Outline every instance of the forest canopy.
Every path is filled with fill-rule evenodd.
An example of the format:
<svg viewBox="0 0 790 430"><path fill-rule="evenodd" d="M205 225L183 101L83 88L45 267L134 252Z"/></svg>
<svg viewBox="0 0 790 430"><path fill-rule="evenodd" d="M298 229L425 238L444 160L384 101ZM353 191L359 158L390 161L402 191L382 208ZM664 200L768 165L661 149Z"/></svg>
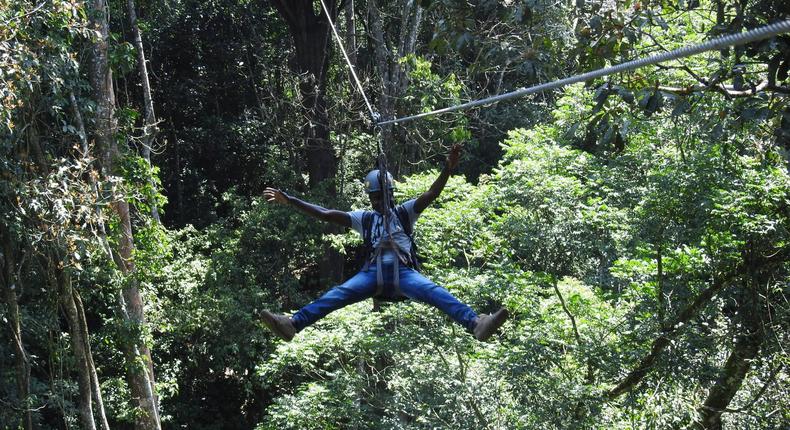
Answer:
<svg viewBox="0 0 790 430"><path fill-rule="evenodd" d="M372 106L384 119L402 117L501 94L790 19L790 3L783 0L477 0L324 0L277 0L0 0L0 429L570 429L784 429L790 426L790 81L790 33L482 107L382 127L374 123L329 26L331 18ZM263 198L267 186L340 212L371 208L361 181L383 156L395 180L395 201L402 202L428 191L455 144L463 145L460 164L436 201L418 219L415 236L424 274L482 313L508 308L510 317L494 338L482 343L437 310L416 300L374 306L370 300L339 309L285 343L263 327L263 310L290 314L357 272L362 241L357 233L328 225Z"/></svg>

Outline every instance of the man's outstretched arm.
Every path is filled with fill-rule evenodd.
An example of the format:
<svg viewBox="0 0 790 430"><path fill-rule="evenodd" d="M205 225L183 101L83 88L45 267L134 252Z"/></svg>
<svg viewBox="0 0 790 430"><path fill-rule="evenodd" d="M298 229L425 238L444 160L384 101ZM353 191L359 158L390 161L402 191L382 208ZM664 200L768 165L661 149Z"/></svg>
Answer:
<svg viewBox="0 0 790 430"><path fill-rule="evenodd" d="M452 171L457 167L459 160L461 148L461 144L455 144L451 149L445 166L440 174L428 190L419 196L416 200L414 209L417 213L421 213L425 209L440 195L446 184Z"/></svg>
<svg viewBox="0 0 790 430"><path fill-rule="evenodd" d="M283 192L274 188L266 188L263 193L264 196L268 202L273 202L294 207L303 212L320 220L340 225L349 228L351 227L351 217L345 212L332 209L327 209L317 205L303 201L297 198L290 196Z"/></svg>

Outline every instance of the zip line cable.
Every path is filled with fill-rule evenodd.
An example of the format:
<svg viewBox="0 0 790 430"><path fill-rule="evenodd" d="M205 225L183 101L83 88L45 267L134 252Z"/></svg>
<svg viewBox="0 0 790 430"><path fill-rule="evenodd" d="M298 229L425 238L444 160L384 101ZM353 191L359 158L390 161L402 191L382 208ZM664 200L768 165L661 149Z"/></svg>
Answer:
<svg viewBox="0 0 790 430"><path fill-rule="evenodd" d="M364 91L343 45L324 0L320 2L353 78L364 100L375 125L399 124L413 120L499 102L561 87L602 77L613 74L630 71L647 66L688 57L708 51L721 49L745 44L790 32L790 20L778 22L737 34L732 34L718 37L709 41L642 58L580 74L543 84L523 88L507 93L461 104L405 117L379 121L380 115L374 111ZM379 142L379 153L383 152Z"/></svg>
<svg viewBox="0 0 790 430"><path fill-rule="evenodd" d="M728 47L740 45L764 39L784 33L790 32L790 19L761 27L742 33L722 36L700 44L685 47L616 65L603 68L551 82L520 89L507 93L415 115L377 122L377 125L398 124L426 117L485 105L561 87L572 84L587 81L612 74L634 70L646 66L687 57L711 50L720 50Z"/></svg>
<svg viewBox="0 0 790 430"><path fill-rule="evenodd" d="M374 112L373 108L366 95L352 65L331 17L328 7L326 5L324 0L321 0L321 3L336 40L348 66L353 78L363 98L371 116L372 122L377 123L378 121L378 114Z"/></svg>

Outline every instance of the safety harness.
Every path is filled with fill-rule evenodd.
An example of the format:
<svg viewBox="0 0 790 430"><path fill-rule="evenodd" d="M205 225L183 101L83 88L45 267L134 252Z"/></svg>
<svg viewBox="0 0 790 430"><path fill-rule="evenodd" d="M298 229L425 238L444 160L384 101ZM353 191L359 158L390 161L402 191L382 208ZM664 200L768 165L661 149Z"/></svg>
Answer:
<svg viewBox="0 0 790 430"><path fill-rule="evenodd" d="M419 271L419 262L413 237L413 231L408 212L404 206L398 206L394 208L390 207L389 214L381 214L381 221L386 230L375 247L373 245L373 226L375 218L374 212L368 211L364 212L362 218L363 244L366 258L362 271L368 270L371 264L376 264L377 274L377 287L375 296L381 299L389 300L393 299L397 300L404 298L399 285L399 269L401 264ZM384 289L383 264L383 256L390 249L396 256L393 265L393 297L383 296ZM403 232L404 232L410 240L410 251L407 255L398 245L392 235L389 225L389 219L394 215Z"/></svg>

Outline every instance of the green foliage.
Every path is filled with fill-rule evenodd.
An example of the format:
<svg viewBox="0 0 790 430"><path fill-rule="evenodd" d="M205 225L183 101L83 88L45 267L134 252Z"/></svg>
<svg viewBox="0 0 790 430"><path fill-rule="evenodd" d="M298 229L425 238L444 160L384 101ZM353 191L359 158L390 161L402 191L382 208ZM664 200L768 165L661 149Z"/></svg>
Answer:
<svg viewBox="0 0 790 430"><path fill-rule="evenodd" d="M368 207L359 178L374 165L378 134L360 130L359 101L336 54L327 71L332 148L338 160L336 177L308 190L301 96L306 77L292 74L294 56L287 28L269 3L227 0L138 3L160 123L152 166L130 148L142 120L135 53L125 30L124 2L111 2L111 59L117 91L117 141L124 146L118 176L108 176L98 166L106 148L84 147L73 108L83 115L91 144L96 106L87 84L88 45L95 37L82 2L0 1L0 219L3 223L0 295L0 427L19 428L25 407L33 410L34 428L81 427L77 364L53 275L66 275L85 304L91 346L112 428L131 428L136 414L124 371L148 364L126 359L121 346L129 339L141 339L152 349L163 427L204 429L457 428L692 428L712 393L734 382L721 428L785 428L788 421L788 261L790 238L790 177L788 167L787 49L786 36L570 87L555 93L399 126L387 154L398 168L397 201L415 197L432 185L449 144L465 143L460 172L418 221L416 238L426 275L483 314L506 305L512 316L492 342L480 343L436 309L414 301L387 305L375 313L367 301L333 313L287 343L276 340L260 323L259 311L293 312L329 288L319 276L328 245L343 254L348 272L360 239L352 232L330 232L300 212L263 201L260 190L269 185L323 206L343 210ZM571 5L528 1L457 2L420 0L425 23L417 37L417 53L401 58L411 81L395 110L414 114L698 42L788 16L785 3L578 1ZM131 204L135 272L125 277L106 250L102 228L108 229L110 249L116 249L123 226L111 207L121 201ZM16 292L23 338L33 371L29 398L18 397L9 292ZM133 284L144 291L147 325L127 323L119 316L118 292ZM374 65L369 31L357 9L358 70L367 88ZM738 341L748 337L759 343L740 376L723 364L745 356ZM385 30L399 27L398 3L382 7ZM149 216L153 205L166 207L163 226ZM617 396L610 393L630 375L638 379ZM649 367L641 374L638 366L655 351Z"/></svg>
<svg viewBox="0 0 790 430"><path fill-rule="evenodd" d="M153 97L159 119L163 121L158 139L164 150L153 155L154 164L162 169L163 190L170 203L162 217L166 224L180 228L188 224L203 228L230 215L232 208L221 196L232 188L245 197L259 195L265 186L275 184L287 190L305 186L300 171L303 152L300 128L305 124L298 106L299 78L289 70L288 34L286 25L280 20L268 2L204 1L189 0L174 2L151 2L140 6L139 18L151 27L143 36L146 46L155 47L156 54L150 56ZM126 28L125 2L120 3L114 28ZM123 81L136 86L136 73L129 73Z"/></svg>
<svg viewBox="0 0 790 430"><path fill-rule="evenodd" d="M419 171L431 166L434 159L442 159L449 144L461 143L471 149L476 143L469 126L470 122L464 115L451 113L443 119L429 117L422 121L416 122L410 127L400 130L406 135L402 138L406 144L396 152L401 172L410 173L416 171L409 167L412 163L417 166ZM429 58L413 54L410 54L400 59L401 67L405 67L408 71L409 84L399 106L399 111L410 115L456 105L462 102L465 85L455 73L443 73Z"/></svg>
<svg viewBox="0 0 790 430"><path fill-rule="evenodd" d="M732 270L748 247L760 246L764 254L785 247L787 194L787 169L768 160L778 160L767 153L731 157L722 145L704 144L704 131L674 146L653 136L657 130L672 136L672 118L668 114L657 124L634 123L629 144L617 158L600 158L575 149L562 124L573 121L574 106L592 99L591 94L575 86L558 106L557 124L513 131L504 145L503 161L497 171L474 186L458 178L452 179L433 209L427 210L418 221L418 244L426 258L427 274L482 312L502 302L515 314L494 344L477 344L447 320L434 324L438 312L420 305L393 305L380 314L368 314L366 305L340 310L297 336L297 342L282 344L258 370L278 395L259 428L331 428L335 425L389 428L459 428L471 425L514 428L566 428L570 426L615 428L683 426L695 420L697 406L706 396L695 387L712 383L722 358L716 339L733 330L720 300L706 306L636 390L621 400L609 403L600 397L649 351L650 343L668 320L676 317L720 272ZM398 186L398 198L413 196L430 185L436 171L409 178ZM739 291L726 291L721 300L739 303ZM386 352L394 366L383 365L374 354ZM389 327L387 336L375 335L382 325ZM657 275L657 249L661 250L661 272ZM417 350L402 343L401 330ZM737 417L732 422L755 423L751 418ZM383 404L383 411L367 410L370 405ZM733 136L733 143L742 146L744 137ZM371 353L365 342L379 342ZM760 383L743 391L760 390ZM766 330L785 330L775 325Z"/></svg>

